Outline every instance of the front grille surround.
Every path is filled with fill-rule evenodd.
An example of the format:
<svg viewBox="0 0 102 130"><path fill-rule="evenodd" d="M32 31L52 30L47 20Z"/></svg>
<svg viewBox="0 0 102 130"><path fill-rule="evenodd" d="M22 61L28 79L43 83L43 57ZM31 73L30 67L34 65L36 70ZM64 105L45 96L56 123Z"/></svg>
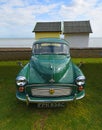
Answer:
<svg viewBox="0 0 102 130"><path fill-rule="evenodd" d="M33 97L57 97L68 96L72 95L75 91L76 89L76 85L70 84L55 84L51 85L50 83L49 85L47 84L42 85L44 84L33 84L31 85L27 85L25 90L26 94L27 94Z"/></svg>
<svg viewBox="0 0 102 130"><path fill-rule="evenodd" d="M71 95L72 91L72 88L70 87L66 87L68 88L62 87L64 88L32 88L31 90L32 96L45 97L56 97L63 96L67 96Z"/></svg>

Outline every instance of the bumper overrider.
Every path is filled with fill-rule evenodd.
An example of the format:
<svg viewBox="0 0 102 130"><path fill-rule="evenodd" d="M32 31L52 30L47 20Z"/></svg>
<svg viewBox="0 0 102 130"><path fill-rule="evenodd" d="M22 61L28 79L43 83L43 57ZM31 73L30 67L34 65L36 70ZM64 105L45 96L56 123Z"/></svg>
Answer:
<svg viewBox="0 0 102 130"><path fill-rule="evenodd" d="M23 92L19 92L17 89L16 95L17 99L21 100L22 101L28 103L26 104L33 103L47 103L62 102L66 102L80 99L84 97L85 95L85 90L83 89L80 91L78 91L78 86L74 85L53 85L57 87L54 87L46 85L46 87L44 84L44 87L39 85L38 86L34 85L29 85L25 87L25 91ZM68 92L66 92L67 90L68 88Z"/></svg>

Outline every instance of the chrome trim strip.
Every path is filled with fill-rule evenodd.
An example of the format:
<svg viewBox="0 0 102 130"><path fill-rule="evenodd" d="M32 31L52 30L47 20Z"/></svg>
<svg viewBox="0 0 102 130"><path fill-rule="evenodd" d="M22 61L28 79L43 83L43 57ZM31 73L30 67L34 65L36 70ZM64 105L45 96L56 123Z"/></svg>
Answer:
<svg viewBox="0 0 102 130"><path fill-rule="evenodd" d="M81 96L76 98L76 100L78 100L84 97L85 95L85 94L84 92L82 96L81 94Z"/></svg>
<svg viewBox="0 0 102 130"><path fill-rule="evenodd" d="M73 84L53 84L55 83L51 84L52 83L48 84L36 84L26 85L26 87L32 87L37 86L35 87L42 86L55 86L53 85L58 86L70 86L68 87L73 86L77 87L77 85Z"/></svg>
<svg viewBox="0 0 102 130"><path fill-rule="evenodd" d="M26 99L20 98L19 95L18 97L16 93L16 98L24 102L26 102Z"/></svg>

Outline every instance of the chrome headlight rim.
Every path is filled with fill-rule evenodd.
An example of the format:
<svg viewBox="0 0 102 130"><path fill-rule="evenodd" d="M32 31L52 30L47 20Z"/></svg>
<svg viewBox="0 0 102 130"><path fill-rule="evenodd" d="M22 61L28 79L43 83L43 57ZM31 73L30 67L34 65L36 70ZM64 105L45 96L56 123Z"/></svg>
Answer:
<svg viewBox="0 0 102 130"><path fill-rule="evenodd" d="M16 85L19 86L25 86L27 84L27 80L26 77L22 76L18 76L16 79Z"/></svg>
<svg viewBox="0 0 102 130"><path fill-rule="evenodd" d="M78 76L76 79L76 84L79 86L81 86L85 84L85 80L86 80L85 76Z"/></svg>

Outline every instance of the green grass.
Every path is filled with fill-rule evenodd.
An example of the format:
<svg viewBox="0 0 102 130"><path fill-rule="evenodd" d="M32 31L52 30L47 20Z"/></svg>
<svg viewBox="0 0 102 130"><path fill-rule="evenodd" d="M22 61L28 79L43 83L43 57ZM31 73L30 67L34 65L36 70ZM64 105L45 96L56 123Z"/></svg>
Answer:
<svg viewBox="0 0 102 130"><path fill-rule="evenodd" d="M15 94L16 91L15 86L15 78L17 74L21 68L17 65L16 61L6 62L0 62L0 130L82 130L101 130L102 128L102 58L92 59L81 59L77 58L72 60L77 64L81 61L85 64L81 67L85 75L87 80L86 87L86 97L76 102L68 102L64 108L40 109L36 108L34 104L30 104L29 108L28 106L27 108L26 104L21 102L16 99ZM28 61L23 61L24 65Z"/></svg>

